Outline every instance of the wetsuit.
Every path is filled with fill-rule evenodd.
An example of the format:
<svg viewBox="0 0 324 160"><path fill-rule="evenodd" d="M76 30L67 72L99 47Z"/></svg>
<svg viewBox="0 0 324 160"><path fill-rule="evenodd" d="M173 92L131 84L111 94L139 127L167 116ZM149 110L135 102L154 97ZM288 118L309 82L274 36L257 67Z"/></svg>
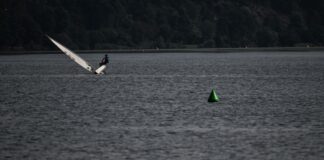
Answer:
<svg viewBox="0 0 324 160"><path fill-rule="evenodd" d="M99 64L99 66L106 65L108 62L109 64L109 59L107 55L105 55L105 56Z"/></svg>

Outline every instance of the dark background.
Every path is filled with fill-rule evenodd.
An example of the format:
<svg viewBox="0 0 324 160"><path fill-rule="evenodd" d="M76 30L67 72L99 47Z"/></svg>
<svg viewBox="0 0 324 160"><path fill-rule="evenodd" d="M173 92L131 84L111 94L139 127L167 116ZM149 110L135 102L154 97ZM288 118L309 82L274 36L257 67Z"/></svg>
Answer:
<svg viewBox="0 0 324 160"><path fill-rule="evenodd" d="M16 51L23 50L48 50L54 48L43 34L48 34L60 42L73 49L129 49L152 48L201 48L224 47L275 47L308 46L324 46L324 0L318 0L207 0L107 0L23 0L0 0L0 50L5 51L12 50Z"/></svg>

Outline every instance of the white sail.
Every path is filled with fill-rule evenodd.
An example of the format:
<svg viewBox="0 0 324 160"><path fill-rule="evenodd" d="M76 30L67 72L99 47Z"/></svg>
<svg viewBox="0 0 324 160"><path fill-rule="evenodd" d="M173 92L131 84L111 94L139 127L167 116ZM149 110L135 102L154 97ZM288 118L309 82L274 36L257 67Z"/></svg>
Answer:
<svg viewBox="0 0 324 160"><path fill-rule="evenodd" d="M75 53L70 50L64 46L52 39L51 37L47 36L55 45L69 57L74 61L87 70L91 72L93 72L91 65L88 64L85 60L80 57Z"/></svg>

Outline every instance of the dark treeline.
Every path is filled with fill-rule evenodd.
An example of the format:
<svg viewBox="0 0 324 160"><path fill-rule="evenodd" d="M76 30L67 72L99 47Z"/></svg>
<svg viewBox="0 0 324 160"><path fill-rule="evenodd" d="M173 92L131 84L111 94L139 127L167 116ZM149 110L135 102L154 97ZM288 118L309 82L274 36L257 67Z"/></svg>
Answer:
<svg viewBox="0 0 324 160"><path fill-rule="evenodd" d="M49 42L44 35L47 34L73 49L128 49L151 48L185 48L240 47L305 46L324 46L324 0L318 0L0 0L0 50L45 50L55 48Z"/></svg>

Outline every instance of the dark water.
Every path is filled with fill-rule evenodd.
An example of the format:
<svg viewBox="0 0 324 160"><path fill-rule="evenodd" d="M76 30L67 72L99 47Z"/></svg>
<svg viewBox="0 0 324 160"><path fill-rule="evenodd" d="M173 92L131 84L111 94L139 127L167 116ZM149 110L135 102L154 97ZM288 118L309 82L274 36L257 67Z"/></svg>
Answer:
<svg viewBox="0 0 324 160"><path fill-rule="evenodd" d="M250 53L200 54L196 53L180 54L110 54L111 61L107 75L97 76L88 73L63 55L38 55L0 56L0 159L180 159L184 160L193 159L283 159L288 160L305 159L310 160L324 159L324 53L316 52L269 52L265 53ZM208 96L213 87L221 99L219 103L207 103ZM92 63L97 65L103 55L80 55Z"/></svg>

